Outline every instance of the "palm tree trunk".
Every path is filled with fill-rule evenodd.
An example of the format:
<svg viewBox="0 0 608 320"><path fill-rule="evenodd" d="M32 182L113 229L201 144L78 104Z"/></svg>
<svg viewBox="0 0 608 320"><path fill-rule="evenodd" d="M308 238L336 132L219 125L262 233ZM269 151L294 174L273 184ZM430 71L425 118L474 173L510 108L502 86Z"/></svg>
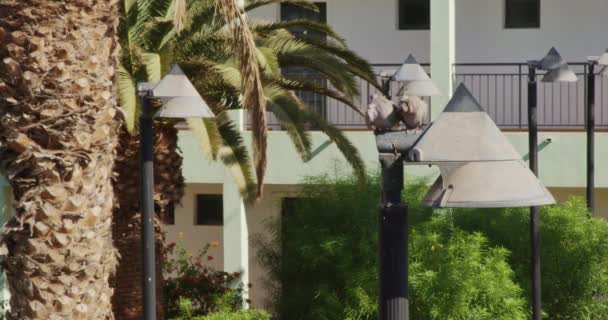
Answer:
<svg viewBox="0 0 608 320"><path fill-rule="evenodd" d="M8 319L113 319L111 300L113 292L108 281L116 266L116 254L111 237L113 194L111 179L117 141L116 94L113 82L119 49L116 34L118 19L116 1L98 0L3 0L0 4L0 55L2 59L0 77L0 165L13 190L15 216L9 221L2 240L5 255L4 264L11 296Z"/></svg>
<svg viewBox="0 0 608 320"><path fill-rule="evenodd" d="M115 186L118 206L114 209L114 219L113 232L116 246L121 256L117 272L112 282L115 292L112 302L114 313L119 320L139 320L143 318L143 278L141 238L141 210L139 204L139 136L133 136L123 129L118 150L118 157L115 168L116 181ZM177 130L172 126L157 124L154 132L155 214L157 292L157 319L164 319L164 303L162 293L163 284L162 265L164 258L164 236L161 222L168 210L180 201L184 193L184 180L181 170L182 158L177 149Z"/></svg>

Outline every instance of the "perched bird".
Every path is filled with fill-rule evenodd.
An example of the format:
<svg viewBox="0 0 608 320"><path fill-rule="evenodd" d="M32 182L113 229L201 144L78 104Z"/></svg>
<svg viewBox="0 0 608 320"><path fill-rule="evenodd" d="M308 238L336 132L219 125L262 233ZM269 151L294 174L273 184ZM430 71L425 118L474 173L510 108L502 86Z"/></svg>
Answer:
<svg viewBox="0 0 608 320"><path fill-rule="evenodd" d="M400 96L398 110L400 120L403 122L407 130L420 130L424 126L427 119L428 109L428 104L423 100L420 97L407 95Z"/></svg>
<svg viewBox="0 0 608 320"><path fill-rule="evenodd" d="M370 103L368 106L366 116L366 122L368 126L378 130L387 130L392 128L397 125L400 120L398 115L392 102L383 96L384 95L374 94Z"/></svg>

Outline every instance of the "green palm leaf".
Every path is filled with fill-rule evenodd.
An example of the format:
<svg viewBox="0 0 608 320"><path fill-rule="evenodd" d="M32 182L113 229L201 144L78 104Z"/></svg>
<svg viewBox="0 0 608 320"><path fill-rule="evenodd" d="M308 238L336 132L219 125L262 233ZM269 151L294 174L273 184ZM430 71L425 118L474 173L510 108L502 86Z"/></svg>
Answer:
<svg viewBox="0 0 608 320"><path fill-rule="evenodd" d="M306 119L300 109L301 105L295 100L291 99L289 92L276 87L272 86L265 88L265 94L270 104L270 109L279 121L281 125L286 131L298 153L304 161L308 161L311 156L311 151L312 145L309 133L306 126Z"/></svg>
<svg viewBox="0 0 608 320"><path fill-rule="evenodd" d="M318 13L318 7L313 3L309 1L305 0L248 0L245 6L245 11L250 11L260 7L267 6L267 5L283 3L295 5L312 10Z"/></svg>
<svg viewBox="0 0 608 320"><path fill-rule="evenodd" d="M138 106L136 83L135 79L131 75L121 64L118 68L118 91L120 104L124 117L126 126L129 132L133 133L137 124Z"/></svg>

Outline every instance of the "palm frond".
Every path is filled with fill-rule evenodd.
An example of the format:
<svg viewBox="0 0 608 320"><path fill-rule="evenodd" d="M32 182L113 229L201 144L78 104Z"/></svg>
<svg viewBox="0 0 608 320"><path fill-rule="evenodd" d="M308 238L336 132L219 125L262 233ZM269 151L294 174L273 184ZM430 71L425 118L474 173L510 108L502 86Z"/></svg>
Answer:
<svg viewBox="0 0 608 320"><path fill-rule="evenodd" d="M366 181L366 169L365 164L358 150L345 135L343 131L340 130L326 121L319 115L317 113L310 111L306 111L306 115L309 123L326 134L330 140L336 144L336 146L351 166L356 177L361 181ZM298 98L294 96L294 100Z"/></svg>
<svg viewBox="0 0 608 320"><path fill-rule="evenodd" d="M160 82L162 75L162 67L161 56L157 53L146 52L141 54L143 63L145 67L147 76L147 81L155 83Z"/></svg>
<svg viewBox="0 0 608 320"><path fill-rule="evenodd" d="M261 37L267 36L278 30L288 30L294 28L316 32L334 39L344 45L346 44L345 39L332 29L328 24L304 19L296 19L298 20L280 21L274 21L254 20L250 22L250 29Z"/></svg>
<svg viewBox="0 0 608 320"><path fill-rule="evenodd" d="M225 112L216 113L216 121L222 140L222 145L218 152L219 158L227 168L245 201L251 203L257 198L257 190L256 183L253 177L250 157L242 136L235 123L229 119Z"/></svg>
<svg viewBox="0 0 608 320"><path fill-rule="evenodd" d="M377 83L377 79L371 66L368 61L364 59L344 45L343 44L330 39L318 39L311 37L303 38L303 41L313 46L342 59L347 65L349 71L378 88L380 88L380 84Z"/></svg>
<svg viewBox="0 0 608 320"><path fill-rule="evenodd" d="M304 78L296 80L292 79L288 79L281 77L267 79L267 83L276 85L286 90L308 92L316 94L336 100L342 103L361 116L366 117L359 108L359 105L354 102L351 98L346 96L340 92L317 84L313 82L308 81Z"/></svg>
<svg viewBox="0 0 608 320"><path fill-rule="evenodd" d="M253 154L257 180L257 198L261 197L262 193L264 176L266 171L267 163L267 137L266 102L263 95L263 86L261 81L259 68L256 55L256 47L253 34L249 28L244 14L238 4L236 0L215 0L232 33L235 42L236 50L236 55L240 63L240 69L243 79L243 106L251 111L252 119Z"/></svg>
<svg viewBox="0 0 608 320"><path fill-rule="evenodd" d="M280 73L280 67L277 56L274 54L270 48L258 47L257 50L257 55L259 64L265 75L273 77L274 76L278 76Z"/></svg>
<svg viewBox="0 0 608 320"><path fill-rule="evenodd" d="M120 107L124 115L125 124L129 132L133 133L137 124L138 104L138 99L135 79L131 75L122 65L119 65L118 70L118 90Z"/></svg>
<svg viewBox="0 0 608 320"><path fill-rule="evenodd" d="M268 86L265 90L266 97L269 101L270 109L279 121L281 125L286 131L301 158L305 161L309 160L311 156L311 151L312 145L309 133L306 126L306 119L300 109L302 107L297 100L293 100L288 93L289 91L283 90L277 87L272 86Z"/></svg>
<svg viewBox="0 0 608 320"><path fill-rule="evenodd" d="M281 3L290 4L302 7L313 11L318 12L318 7L313 3L307 0L248 0L245 6L245 11L250 11L255 9L261 7L273 4L277 4Z"/></svg>
<svg viewBox="0 0 608 320"><path fill-rule="evenodd" d="M222 144L222 138L215 121L208 119L190 118L186 120L193 136L201 148L204 154L209 160L217 160L218 151Z"/></svg>

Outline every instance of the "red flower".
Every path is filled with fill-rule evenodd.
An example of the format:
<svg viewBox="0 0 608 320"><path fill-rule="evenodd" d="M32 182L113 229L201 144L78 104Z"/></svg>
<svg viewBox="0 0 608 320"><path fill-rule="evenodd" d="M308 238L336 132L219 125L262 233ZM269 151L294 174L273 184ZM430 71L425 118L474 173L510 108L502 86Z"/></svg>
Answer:
<svg viewBox="0 0 608 320"><path fill-rule="evenodd" d="M207 260L210 261L214 259L213 256L207 256Z"/></svg>
<svg viewBox="0 0 608 320"><path fill-rule="evenodd" d="M220 242L218 241L214 241L212 242L211 243L211 247L216 248L220 247Z"/></svg>
<svg viewBox="0 0 608 320"><path fill-rule="evenodd" d="M202 264L200 260L197 260L194 264L195 266L200 267L201 267Z"/></svg>
<svg viewBox="0 0 608 320"><path fill-rule="evenodd" d="M177 245L176 244L175 242L172 242L168 244L168 248L172 249L173 248Z"/></svg>

